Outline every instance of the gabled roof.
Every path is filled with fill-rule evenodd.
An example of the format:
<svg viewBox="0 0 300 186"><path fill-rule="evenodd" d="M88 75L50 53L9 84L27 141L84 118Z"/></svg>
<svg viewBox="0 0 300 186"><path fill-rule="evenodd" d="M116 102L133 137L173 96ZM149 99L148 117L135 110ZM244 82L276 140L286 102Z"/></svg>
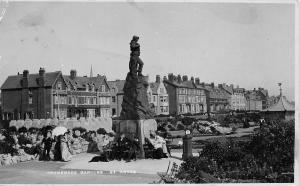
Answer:
<svg viewBox="0 0 300 186"><path fill-rule="evenodd" d="M65 80L68 86L75 87L79 89L85 89L87 84L89 86L94 85L96 90L101 88L99 87L104 84L106 79L106 77L105 76L101 76L99 75L95 77L85 77L77 76L74 78L69 77L71 76L63 75L63 77Z"/></svg>
<svg viewBox="0 0 300 186"><path fill-rule="evenodd" d="M295 111L295 109L294 105L293 105L287 101L285 97L284 96L280 96L280 98L278 102L268 108L262 111L278 112L281 111Z"/></svg>
<svg viewBox="0 0 300 186"><path fill-rule="evenodd" d="M226 86L222 86L226 92L227 91L229 94L233 94L234 93L234 89L232 87L228 86L224 85Z"/></svg>
<svg viewBox="0 0 300 186"><path fill-rule="evenodd" d="M23 77L23 75L22 74L18 75L8 76L4 83L2 84L1 88L2 90L13 89L20 89L22 88L21 81ZM59 74L60 76L61 72L62 71L58 71L54 72L49 72L45 73L45 85L46 87L53 86ZM39 78L39 74L29 74L28 77L28 88L35 88L39 87L37 79Z"/></svg>
<svg viewBox="0 0 300 186"><path fill-rule="evenodd" d="M117 88L117 92L116 93L118 94L123 93L124 83L125 85L125 80L117 80L115 81L108 81L108 84L111 88L115 86Z"/></svg>

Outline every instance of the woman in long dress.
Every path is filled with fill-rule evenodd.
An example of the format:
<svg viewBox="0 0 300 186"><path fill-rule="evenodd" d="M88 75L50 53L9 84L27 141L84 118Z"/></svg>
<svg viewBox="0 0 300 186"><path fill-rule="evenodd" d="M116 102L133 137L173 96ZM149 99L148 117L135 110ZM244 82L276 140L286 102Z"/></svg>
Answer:
<svg viewBox="0 0 300 186"><path fill-rule="evenodd" d="M66 133L62 136L61 137L61 157L62 161L70 161L72 156L70 152L68 140L68 133Z"/></svg>

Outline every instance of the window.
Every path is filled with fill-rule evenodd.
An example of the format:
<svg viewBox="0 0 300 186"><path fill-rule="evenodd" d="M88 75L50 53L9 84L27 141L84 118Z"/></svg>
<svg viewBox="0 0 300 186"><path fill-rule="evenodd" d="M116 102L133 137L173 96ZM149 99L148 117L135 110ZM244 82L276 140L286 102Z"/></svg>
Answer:
<svg viewBox="0 0 300 186"><path fill-rule="evenodd" d="M31 103L32 105L32 97L30 96L28 101L30 105Z"/></svg>
<svg viewBox="0 0 300 186"><path fill-rule="evenodd" d="M101 87L101 91L104 92L105 92L105 85L102 85Z"/></svg>
<svg viewBox="0 0 300 186"><path fill-rule="evenodd" d="M57 88L58 90L62 90L62 83L60 82L57 83Z"/></svg>
<svg viewBox="0 0 300 186"><path fill-rule="evenodd" d="M160 88L160 93L164 93L164 88Z"/></svg>
<svg viewBox="0 0 300 186"><path fill-rule="evenodd" d="M116 101L116 97L114 96L112 96L112 102L115 103Z"/></svg>
<svg viewBox="0 0 300 186"><path fill-rule="evenodd" d="M153 96L153 102L156 102L156 98L157 97Z"/></svg>
<svg viewBox="0 0 300 186"><path fill-rule="evenodd" d="M116 92L115 88L112 88L111 92L112 90L112 93L115 93Z"/></svg>

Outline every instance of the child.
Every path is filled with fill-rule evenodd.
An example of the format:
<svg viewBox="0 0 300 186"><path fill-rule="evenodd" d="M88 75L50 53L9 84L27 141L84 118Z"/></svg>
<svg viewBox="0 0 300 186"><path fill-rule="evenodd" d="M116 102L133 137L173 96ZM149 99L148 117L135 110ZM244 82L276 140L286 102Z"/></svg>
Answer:
<svg viewBox="0 0 300 186"><path fill-rule="evenodd" d="M51 131L47 131L45 139L44 137L42 143L44 148L43 151L43 159L47 161L48 161L52 158L50 158L50 153L52 145L53 140L52 136L52 132Z"/></svg>

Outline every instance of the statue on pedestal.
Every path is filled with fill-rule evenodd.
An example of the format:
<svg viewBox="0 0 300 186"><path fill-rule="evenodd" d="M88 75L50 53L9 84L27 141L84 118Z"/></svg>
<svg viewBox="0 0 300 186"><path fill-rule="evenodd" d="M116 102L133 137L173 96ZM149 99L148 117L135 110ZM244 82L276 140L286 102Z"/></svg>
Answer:
<svg viewBox="0 0 300 186"><path fill-rule="evenodd" d="M130 48L131 52L130 54L129 69L129 73L127 74L126 81L123 88L124 94L122 106L121 117L123 119L149 119L154 117L154 113L151 110L148 102L147 93L147 88L149 85L147 81L147 77L142 75L142 71L144 63L140 58L140 46L138 42L139 37L134 35L130 43Z"/></svg>

